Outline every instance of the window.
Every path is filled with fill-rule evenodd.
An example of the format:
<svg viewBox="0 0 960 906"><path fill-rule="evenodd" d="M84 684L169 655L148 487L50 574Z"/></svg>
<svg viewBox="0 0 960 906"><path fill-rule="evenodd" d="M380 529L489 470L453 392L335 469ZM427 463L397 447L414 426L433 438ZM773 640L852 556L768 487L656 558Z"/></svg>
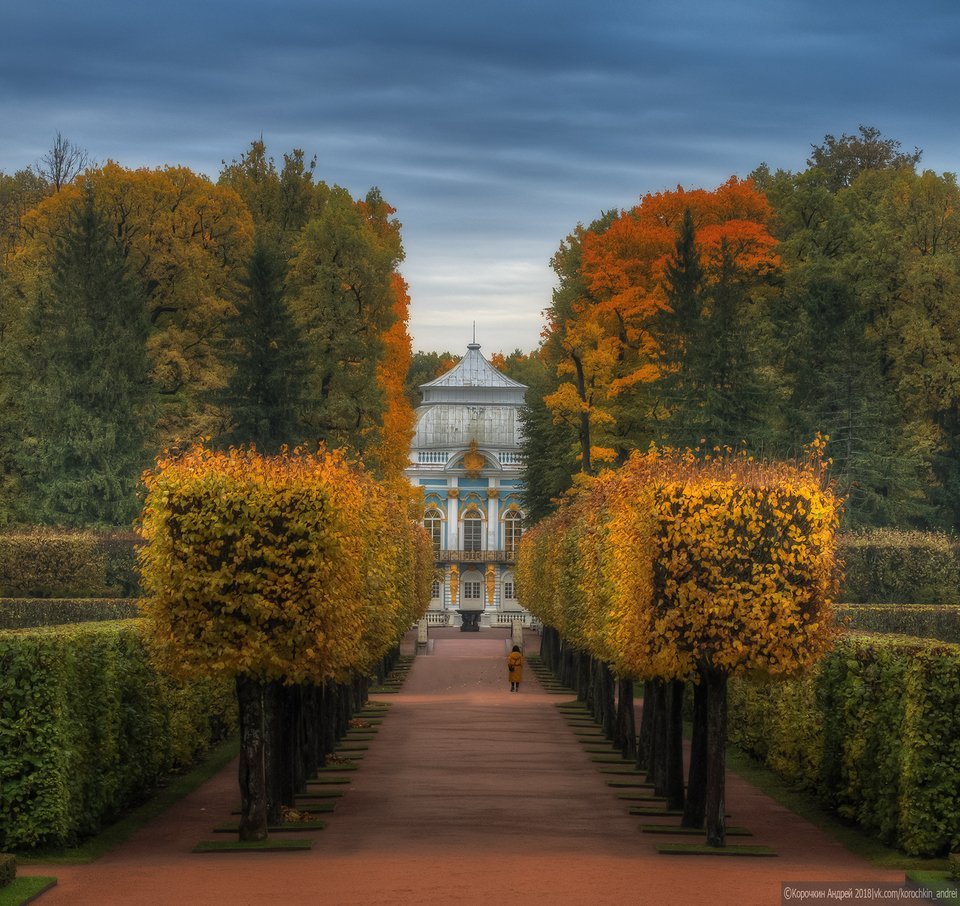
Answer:
<svg viewBox="0 0 960 906"><path fill-rule="evenodd" d="M433 580L431 588L431 598L434 600L441 598L441 584L439 580Z"/></svg>
<svg viewBox="0 0 960 906"><path fill-rule="evenodd" d="M503 594L505 599L510 600L515 599L515 593L514 582L512 581L505 581L503 585Z"/></svg>
<svg viewBox="0 0 960 906"><path fill-rule="evenodd" d="M480 600L482 596L482 583L479 581L464 581L464 600Z"/></svg>
<svg viewBox="0 0 960 906"><path fill-rule="evenodd" d="M483 527L483 520L479 512L475 510L471 510L466 512L463 518L463 540L462 549L466 551L478 551L482 550Z"/></svg>
<svg viewBox="0 0 960 906"><path fill-rule="evenodd" d="M504 517L504 550L509 555L515 555L520 540L522 536L522 514L516 510L511 510L506 513Z"/></svg>
<svg viewBox="0 0 960 906"><path fill-rule="evenodd" d="M440 510L436 507L432 507L427 509L424 515L424 525L427 530L432 542L434 552L440 551L442 544L443 516Z"/></svg>

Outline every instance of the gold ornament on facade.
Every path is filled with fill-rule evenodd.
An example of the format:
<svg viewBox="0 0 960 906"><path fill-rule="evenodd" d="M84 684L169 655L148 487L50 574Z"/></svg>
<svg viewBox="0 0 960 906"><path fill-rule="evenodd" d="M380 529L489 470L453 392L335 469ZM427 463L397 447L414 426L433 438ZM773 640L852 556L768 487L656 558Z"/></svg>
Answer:
<svg viewBox="0 0 960 906"><path fill-rule="evenodd" d="M447 497L450 498L455 499L459 497L459 490L456 488L449 488L447 491Z"/></svg>
<svg viewBox="0 0 960 906"><path fill-rule="evenodd" d="M491 564L487 566L486 573L486 581L487 601L488 605L492 605L494 598L496 579L496 568Z"/></svg>
<svg viewBox="0 0 960 906"><path fill-rule="evenodd" d="M472 440L470 446L469 451L464 455L463 460L466 476L470 478L479 478L486 463L486 458L478 452L477 440Z"/></svg>
<svg viewBox="0 0 960 906"><path fill-rule="evenodd" d="M495 488L490 488L487 492L488 499L495 499L499 497L499 489Z"/></svg>
<svg viewBox="0 0 960 906"><path fill-rule="evenodd" d="M457 565L452 565L450 571L450 586L449 584L451 602L455 607L458 599L459 583L459 571Z"/></svg>

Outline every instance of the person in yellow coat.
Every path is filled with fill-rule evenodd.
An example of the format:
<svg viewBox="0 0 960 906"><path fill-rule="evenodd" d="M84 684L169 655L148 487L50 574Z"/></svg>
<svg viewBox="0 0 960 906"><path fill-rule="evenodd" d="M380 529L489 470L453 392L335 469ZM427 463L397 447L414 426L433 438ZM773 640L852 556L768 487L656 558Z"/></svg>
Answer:
<svg viewBox="0 0 960 906"><path fill-rule="evenodd" d="M508 670L511 687L511 692L519 692L519 688L522 677L522 671L523 659L520 647L515 645L508 657Z"/></svg>

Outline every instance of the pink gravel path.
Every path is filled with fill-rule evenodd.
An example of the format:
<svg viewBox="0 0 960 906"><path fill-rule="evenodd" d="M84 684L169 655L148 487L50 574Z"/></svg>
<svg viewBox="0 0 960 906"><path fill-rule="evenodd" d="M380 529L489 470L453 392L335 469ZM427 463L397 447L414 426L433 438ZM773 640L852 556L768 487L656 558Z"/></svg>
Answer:
<svg viewBox="0 0 960 906"><path fill-rule="evenodd" d="M28 866L20 874L55 874L59 886L41 898L41 906L168 904L285 904L384 906L403 904L618 904L709 904L713 906L766 906L779 903L781 880L859 881L902 880L902 873L879 871L736 777L728 779L728 805L732 824L746 825L756 833L749 841L774 846L780 857L763 860L660 856L653 850L654 838L639 831L640 818L631 817L565 725L554 705L564 698L545 694L528 672L520 694L510 694L504 660L508 647L503 631L467 635L435 629L431 654L417 658L401 694L381 697L393 705L348 790L309 853L194 855L189 850L236 807L236 764L229 767L98 862L84 866Z"/></svg>

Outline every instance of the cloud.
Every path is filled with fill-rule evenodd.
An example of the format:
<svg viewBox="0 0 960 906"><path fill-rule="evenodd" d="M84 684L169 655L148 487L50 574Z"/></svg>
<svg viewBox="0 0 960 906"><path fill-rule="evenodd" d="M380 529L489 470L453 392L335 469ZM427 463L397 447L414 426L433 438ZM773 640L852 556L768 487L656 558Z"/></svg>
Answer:
<svg viewBox="0 0 960 906"><path fill-rule="evenodd" d="M403 221L416 346L458 349L470 320L488 318L505 349L537 343L541 311L550 300L549 255L578 221L588 222L605 209L631 205L642 193L683 185L715 186L733 173L744 176L760 162L792 169L803 167L812 143L866 123L925 151L925 164L955 171L960 125L941 98L957 80L960 10L952 0L930 0L919 14L896 0L711 0L575 3L570 0L491 0L475 5L426 0L400 4L392 0L280 0L267 6L247 0L173 0L152 6L121 0L94 0L82 5L54 1L6 9L0 40L0 169L10 171L32 163L45 151L57 129L97 157L139 167L178 162L216 177L221 160L236 157L261 132L275 156L295 146L318 155L318 176L360 194L377 184Z"/></svg>

